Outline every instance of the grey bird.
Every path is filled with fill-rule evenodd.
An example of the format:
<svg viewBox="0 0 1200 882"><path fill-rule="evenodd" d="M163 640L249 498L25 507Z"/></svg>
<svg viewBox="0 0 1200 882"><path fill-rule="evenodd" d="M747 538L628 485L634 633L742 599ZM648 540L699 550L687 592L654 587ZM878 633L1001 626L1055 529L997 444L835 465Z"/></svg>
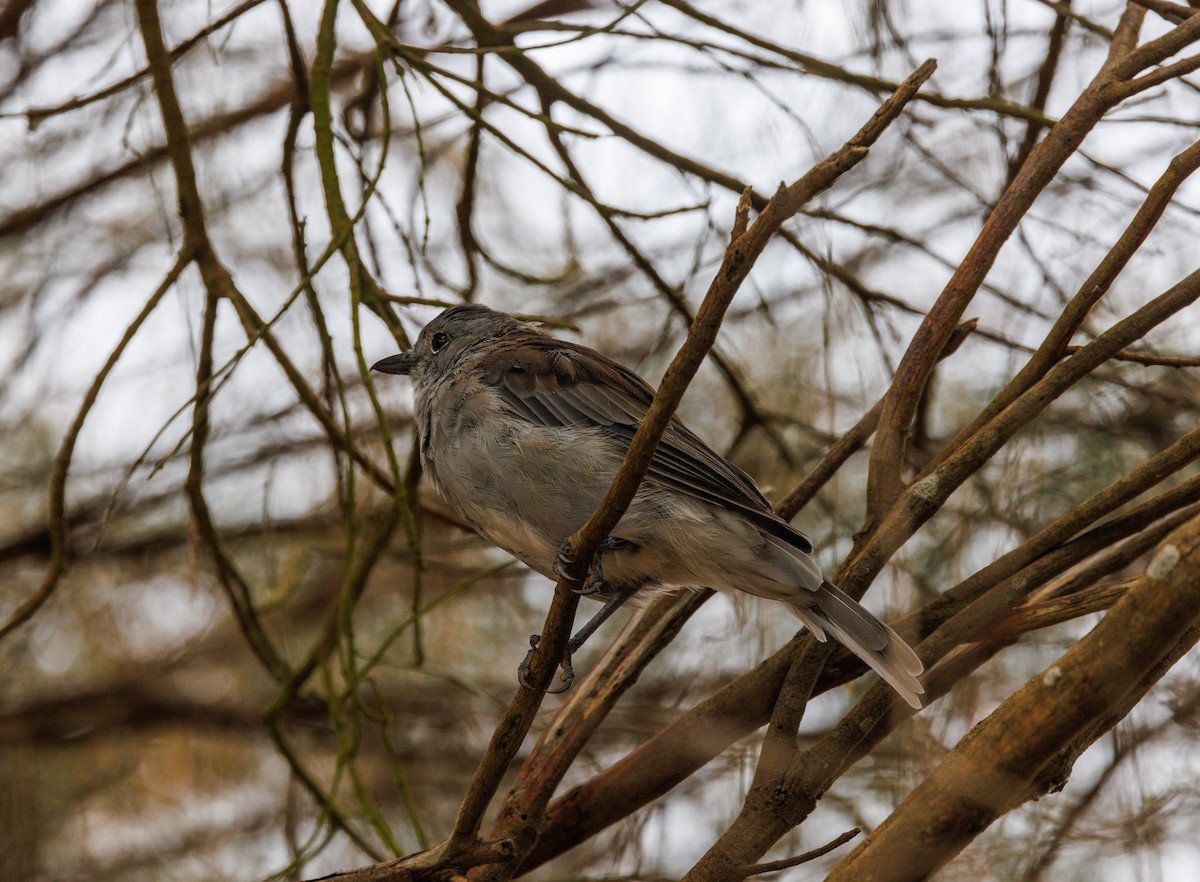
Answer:
<svg viewBox="0 0 1200 882"><path fill-rule="evenodd" d="M561 544L588 519L602 501L655 391L632 371L590 348L551 337L533 324L477 304L448 308L424 327L412 349L377 362L372 369L413 378L421 458L426 473L447 503L475 530L540 573L551 578L562 573ZM808 538L777 515L749 476L712 450L677 418L666 430L635 499L591 563L589 577L580 593L595 594L608 602L571 640L564 661L564 678L573 677L570 656L619 605L636 593L653 588L698 587L742 591L785 603L820 641L831 635L869 665L913 707L920 708L922 664L911 648L891 629L821 575Z"/></svg>

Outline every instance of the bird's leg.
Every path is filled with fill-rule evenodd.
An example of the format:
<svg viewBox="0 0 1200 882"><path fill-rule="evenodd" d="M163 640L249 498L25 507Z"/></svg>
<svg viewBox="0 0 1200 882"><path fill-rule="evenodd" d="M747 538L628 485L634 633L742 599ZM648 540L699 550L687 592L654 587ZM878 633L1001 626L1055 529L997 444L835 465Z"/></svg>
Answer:
<svg viewBox="0 0 1200 882"><path fill-rule="evenodd" d="M636 590L638 586L636 583L618 588L602 606L569 640L564 655L569 656L580 649L587 640Z"/></svg>
<svg viewBox="0 0 1200 882"><path fill-rule="evenodd" d="M637 589L637 583L619 588L606 600L604 604L569 640L563 654L561 662L562 670L561 678L562 684L559 688L547 690L551 695L567 691L571 686L575 678L575 673L572 662L574 653L579 650L586 641Z"/></svg>
<svg viewBox="0 0 1200 882"><path fill-rule="evenodd" d="M556 689L547 690L551 694L557 694L568 690L573 683L575 676L572 661L573 654L579 650L586 641L638 588L638 584L634 583L617 589L605 602L603 606L570 638L564 650L561 664L563 671L561 678L563 685ZM534 688L528 681L528 670L533 654L539 651L540 635L532 635L530 639L530 650L518 668L518 681L527 688Z"/></svg>

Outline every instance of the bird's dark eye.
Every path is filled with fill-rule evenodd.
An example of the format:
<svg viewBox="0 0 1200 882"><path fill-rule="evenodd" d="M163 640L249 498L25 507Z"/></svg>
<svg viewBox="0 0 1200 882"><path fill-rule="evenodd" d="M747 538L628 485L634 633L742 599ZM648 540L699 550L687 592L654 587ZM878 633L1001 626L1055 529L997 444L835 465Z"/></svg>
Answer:
<svg viewBox="0 0 1200 882"><path fill-rule="evenodd" d="M433 352L437 352L445 346L449 341L449 335L445 332L436 332L431 339L431 348Z"/></svg>

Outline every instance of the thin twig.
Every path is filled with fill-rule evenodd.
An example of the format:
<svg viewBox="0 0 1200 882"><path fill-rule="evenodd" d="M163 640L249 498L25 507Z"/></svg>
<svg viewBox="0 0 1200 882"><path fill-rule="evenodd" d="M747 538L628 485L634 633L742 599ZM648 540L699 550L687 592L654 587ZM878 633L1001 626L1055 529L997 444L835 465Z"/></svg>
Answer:
<svg viewBox="0 0 1200 882"><path fill-rule="evenodd" d="M827 844L790 858L756 864L744 869L745 878L764 874L776 872L810 862L829 853L858 836L862 831L862 827L855 827L838 836Z"/></svg>

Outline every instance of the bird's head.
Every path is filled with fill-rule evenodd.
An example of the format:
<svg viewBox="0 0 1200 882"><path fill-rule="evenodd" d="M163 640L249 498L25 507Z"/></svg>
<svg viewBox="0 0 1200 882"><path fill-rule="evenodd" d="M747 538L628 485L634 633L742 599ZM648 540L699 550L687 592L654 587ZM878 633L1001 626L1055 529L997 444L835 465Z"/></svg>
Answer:
<svg viewBox="0 0 1200 882"><path fill-rule="evenodd" d="M467 353L478 352L482 346L493 340L512 332L533 330L534 326L503 313L478 304L463 304L446 309L423 328L415 344L407 351L383 359L372 365L372 370L393 374L412 376L415 383L419 385L431 378L442 376Z"/></svg>

